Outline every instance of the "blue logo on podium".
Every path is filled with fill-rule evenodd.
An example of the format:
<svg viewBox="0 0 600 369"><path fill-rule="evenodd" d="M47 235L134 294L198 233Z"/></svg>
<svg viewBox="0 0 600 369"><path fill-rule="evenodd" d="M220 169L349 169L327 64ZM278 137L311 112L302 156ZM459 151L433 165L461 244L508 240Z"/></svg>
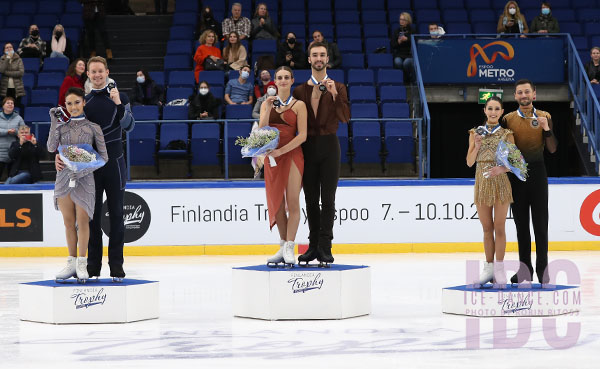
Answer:
<svg viewBox="0 0 600 369"><path fill-rule="evenodd" d="M70 297L73 299L74 303L76 309L87 308L97 305L102 305L105 303L107 296L103 288L83 288L81 289L75 289L73 295Z"/></svg>
<svg viewBox="0 0 600 369"><path fill-rule="evenodd" d="M297 293L301 292L304 293L308 291L317 289L321 289L324 283L321 273L293 273L291 278L287 281L291 285L293 293Z"/></svg>

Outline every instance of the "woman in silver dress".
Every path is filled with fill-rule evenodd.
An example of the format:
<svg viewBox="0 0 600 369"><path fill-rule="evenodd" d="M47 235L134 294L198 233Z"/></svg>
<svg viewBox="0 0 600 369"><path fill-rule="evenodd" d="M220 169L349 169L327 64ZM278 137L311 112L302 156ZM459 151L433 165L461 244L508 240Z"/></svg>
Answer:
<svg viewBox="0 0 600 369"><path fill-rule="evenodd" d="M62 213L66 231L66 235L69 254L66 267L56 276L56 280L63 280L76 276L78 280L84 282L88 279L87 264L87 251L89 236L89 220L93 218L95 199L95 186L93 172L80 176L69 170L62 170L57 172L55 186L54 198L55 206ZM48 152L55 152L59 145L86 144L95 144L96 149L102 158L107 161L108 157L103 134L100 126L88 120L84 114L85 101L83 88L72 87L65 93L65 105L71 117L65 124L54 115L58 112L58 108L50 109L51 125L47 144ZM75 178L74 187L70 186L71 179Z"/></svg>

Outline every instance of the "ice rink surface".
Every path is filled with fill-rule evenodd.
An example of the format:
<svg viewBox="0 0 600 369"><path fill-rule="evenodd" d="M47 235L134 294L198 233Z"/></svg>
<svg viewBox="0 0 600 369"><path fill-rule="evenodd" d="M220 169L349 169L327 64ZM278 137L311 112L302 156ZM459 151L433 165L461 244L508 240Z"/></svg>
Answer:
<svg viewBox="0 0 600 369"><path fill-rule="evenodd" d="M574 261L581 274L581 314L570 316L524 318L506 317L506 332L495 332L513 337L517 335L519 320L532 319L529 337L520 348L498 349L493 344L495 318L475 318L443 314L441 310L442 287L465 284L465 260L481 260L484 254L404 254L336 255L336 262L347 264L364 264L372 267L372 313L368 316L343 320L317 321L267 321L233 317L231 311L231 267L262 264L267 256L126 257L125 269L129 278L160 280L160 319L124 324L56 325L19 321L18 283L52 279L66 261L61 258L0 258L0 367L4 369L21 368L163 368L362 368L598 368L600 347L600 252L550 252L550 260L565 259ZM576 345L565 349L553 349L544 337L543 319L555 319L558 337L566 335L567 324L580 325L580 330ZM479 349L467 349L466 326L468 319L478 319L480 327ZM517 253L507 253L507 260L517 260ZM106 258L101 276L108 276ZM566 284L563 274L557 282Z"/></svg>

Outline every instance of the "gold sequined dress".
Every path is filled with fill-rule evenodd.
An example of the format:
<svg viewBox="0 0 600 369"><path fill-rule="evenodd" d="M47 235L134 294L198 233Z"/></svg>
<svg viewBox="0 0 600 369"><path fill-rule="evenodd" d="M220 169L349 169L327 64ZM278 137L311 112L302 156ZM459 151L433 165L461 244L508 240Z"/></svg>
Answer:
<svg viewBox="0 0 600 369"><path fill-rule="evenodd" d="M506 139L509 134L513 134L511 130L503 128L498 128L494 133L486 135L482 140L481 145L476 158L476 168L474 192L474 204L481 205L493 206L496 202L505 203L513 203L511 186L507 174L503 173L492 178L486 178L482 175L496 165L496 152L499 142ZM475 128L469 131L475 133Z"/></svg>

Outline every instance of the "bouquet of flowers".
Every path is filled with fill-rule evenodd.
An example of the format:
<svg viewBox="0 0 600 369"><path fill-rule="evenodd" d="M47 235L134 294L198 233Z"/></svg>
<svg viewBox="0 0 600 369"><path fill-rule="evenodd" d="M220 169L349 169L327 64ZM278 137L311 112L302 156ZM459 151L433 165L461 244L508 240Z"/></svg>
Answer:
<svg viewBox="0 0 600 369"><path fill-rule="evenodd" d="M528 175L528 171L527 164L524 159L520 151L515 144L501 140L498 145L496 153L496 160L497 164L506 167L522 181L526 181Z"/></svg>
<svg viewBox="0 0 600 369"><path fill-rule="evenodd" d="M69 187L75 187L75 182L77 178L81 178L106 164L104 160L93 148L90 144L75 144L71 145L61 145L57 148L61 159L65 164L67 168L71 171Z"/></svg>
<svg viewBox="0 0 600 369"><path fill-rule="evenodd" d="M242 157L251 157L257 160L253 161L253 165L255 169L255 179L259 174L263 164L264 158L267 154L276 149L279 143L279 130L275 128L266 126L261 128L253 128L248 138L241 137L237 137L235 144L243 147L241 150ZM275 159L269 156L269 160L271 167L277 166Z"/></svg>

